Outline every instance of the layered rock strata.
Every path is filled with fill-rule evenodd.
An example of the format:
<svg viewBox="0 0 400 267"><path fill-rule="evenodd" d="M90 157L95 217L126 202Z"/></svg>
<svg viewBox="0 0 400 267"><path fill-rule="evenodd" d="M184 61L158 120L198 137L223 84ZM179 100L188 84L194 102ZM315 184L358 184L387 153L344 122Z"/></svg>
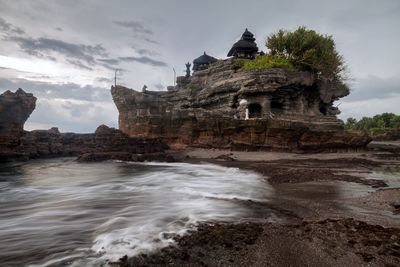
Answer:
<svg viewBox="0 0 400 267"><path fill-rule="evenodd" d="M281 69L268 69L253 71L245 71L240 68L240 61L229 59L211 64L208 69L195 72L191 77L178 77L178 85L165 92L138 92L121 86L111 87L113 99L119 111L119 129L131 137L160 138L173 148L192 146L224 148L288 150L293 151L307 151L343 149L356 149L365 146L370 140L368 136L359 132L344 132L342 121L335 118L339 111L333 104L336 100L349 94L348 88L341 83L320 78L308 72L292 72Z"/></svg>

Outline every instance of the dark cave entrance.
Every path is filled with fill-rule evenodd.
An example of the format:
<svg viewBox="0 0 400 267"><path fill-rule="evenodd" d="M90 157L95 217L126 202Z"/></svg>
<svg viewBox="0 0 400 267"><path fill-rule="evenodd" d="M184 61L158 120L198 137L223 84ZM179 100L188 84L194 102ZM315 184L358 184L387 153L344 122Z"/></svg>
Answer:
<svg viewBox="0 0 400 267"><path fill-rule="evenodd" d="M261 117L261 113L262 109L261 105L257 103L253 103L248 106L249 114L249 118L259 118Z"/></svg>
<svg viewBox="0 0 400 267"><path fill-rule="evenodd" d="M321 113L321 114L326 115L327 113L327 109L325 105L320 105L319 110Z"/></svg>
<svg viewBox="0 0 400 267"><path fill-rule="evenodd" d="M276 100L272 100L271 103L271 112L275 114L283 113L284 107L283 103L280 103L282 102Z"/></svg>

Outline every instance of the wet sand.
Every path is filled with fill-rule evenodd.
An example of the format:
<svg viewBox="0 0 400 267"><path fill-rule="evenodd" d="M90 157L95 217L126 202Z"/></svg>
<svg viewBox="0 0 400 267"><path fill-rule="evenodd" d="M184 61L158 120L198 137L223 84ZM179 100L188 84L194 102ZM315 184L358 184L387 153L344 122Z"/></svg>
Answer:
<svg viewBox="0 0 400 267"><path fill-rule="evenodd" d="M301 266L400 266L400 158L397 152L375 151L352 153L299 154L267 152L239 152L223 150L212 150L197 149L185 151L175 155L188 162L208 162L255 171L264 175L267 182L273 186L275 194L268 203L263 204L248 202L249 207L261 213L275 213L279 219L274 221L240 222L236 224L204 224L199 226L197 231L185 236L176 238L176 244L151 254L142 254L133 258L124 258L116 265L121 266Z"/></svg>

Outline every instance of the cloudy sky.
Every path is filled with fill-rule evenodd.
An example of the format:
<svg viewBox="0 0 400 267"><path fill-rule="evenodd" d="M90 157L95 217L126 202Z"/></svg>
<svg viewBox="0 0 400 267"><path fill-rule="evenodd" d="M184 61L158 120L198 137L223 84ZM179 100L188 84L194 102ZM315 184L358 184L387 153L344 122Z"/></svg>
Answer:
<svg viewBox="0 0 400 267"><path fill-rule="evenodd" d="M119 68L118 83L137 90L146 84L150 90L165 90L166 86L173 84L173 67L179 75L184 73L184 62L191 61L205 51L218 58L225 58L232 44L239 38L246 27L255 34L259 47L265 50L264 40L267 36L281 28L292 30L298 26L303 25L334 37L339 51L346 59L350 71L352 94L338 102L342 111L340 118L368 116L383 112L392 112L400 114L400 0L293 1L283 0L276 1L208 0L148 0L144 1L123 0L37 0L33 1L17 0L0 0L0 93L9 90L14 91L20 87L38 97L37 107L25 125L26 129L47 129L56 125L61 131L92 132L100 124L117 127L117 111L110 96L110 87L113 83L114 70Z"/></svg>

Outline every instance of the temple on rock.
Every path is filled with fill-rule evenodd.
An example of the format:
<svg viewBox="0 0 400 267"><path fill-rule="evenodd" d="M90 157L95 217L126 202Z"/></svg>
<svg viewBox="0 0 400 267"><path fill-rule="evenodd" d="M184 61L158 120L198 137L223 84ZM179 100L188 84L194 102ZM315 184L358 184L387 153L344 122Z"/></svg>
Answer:
<svg viewBox="0 0 400 267"><path fill-rule="evenodd" d="M230 50L227 55L229 57L234 56L232 57L251 59L255 58L258 52L258 48L253 34L246 29L242 36L240 40L236 42Z"/></svg>
<svg viewBox="0 0 400 267"><path fill-rule="evenodd" d="M228 148L247 147L265 149L302 150L340 148L356 148L365 145L368 141L365 135L355 134L350 135L344 131L343 123L335 116L340 112L333 102L349 94L349 90L342 82L326 79L310 72L288 70L277 68L273 68L250 71L244 70L239 63L245 60L252 60L258 56L258 48L253 34L246 29L239 41L235 43L227 55L231 58L218 60L205 53L193 61L194 74L190 75L190 64L186 64L186 76L177 77L177 86L168 86L168 91L156 92L140 92L120 86L112 87L111 92L115 103L119 111L119 129L133 137L160 138L172 147L197 146Z"/></svg>
<svg viewBox="0 0 400 267"><path fill-rule="evenodd" d="M219 60L215 58L206 54L206 52L204 52L204 54L197 58L193 61L193 71L197 71L206 69L211 64L218 61Z"/></svg>

